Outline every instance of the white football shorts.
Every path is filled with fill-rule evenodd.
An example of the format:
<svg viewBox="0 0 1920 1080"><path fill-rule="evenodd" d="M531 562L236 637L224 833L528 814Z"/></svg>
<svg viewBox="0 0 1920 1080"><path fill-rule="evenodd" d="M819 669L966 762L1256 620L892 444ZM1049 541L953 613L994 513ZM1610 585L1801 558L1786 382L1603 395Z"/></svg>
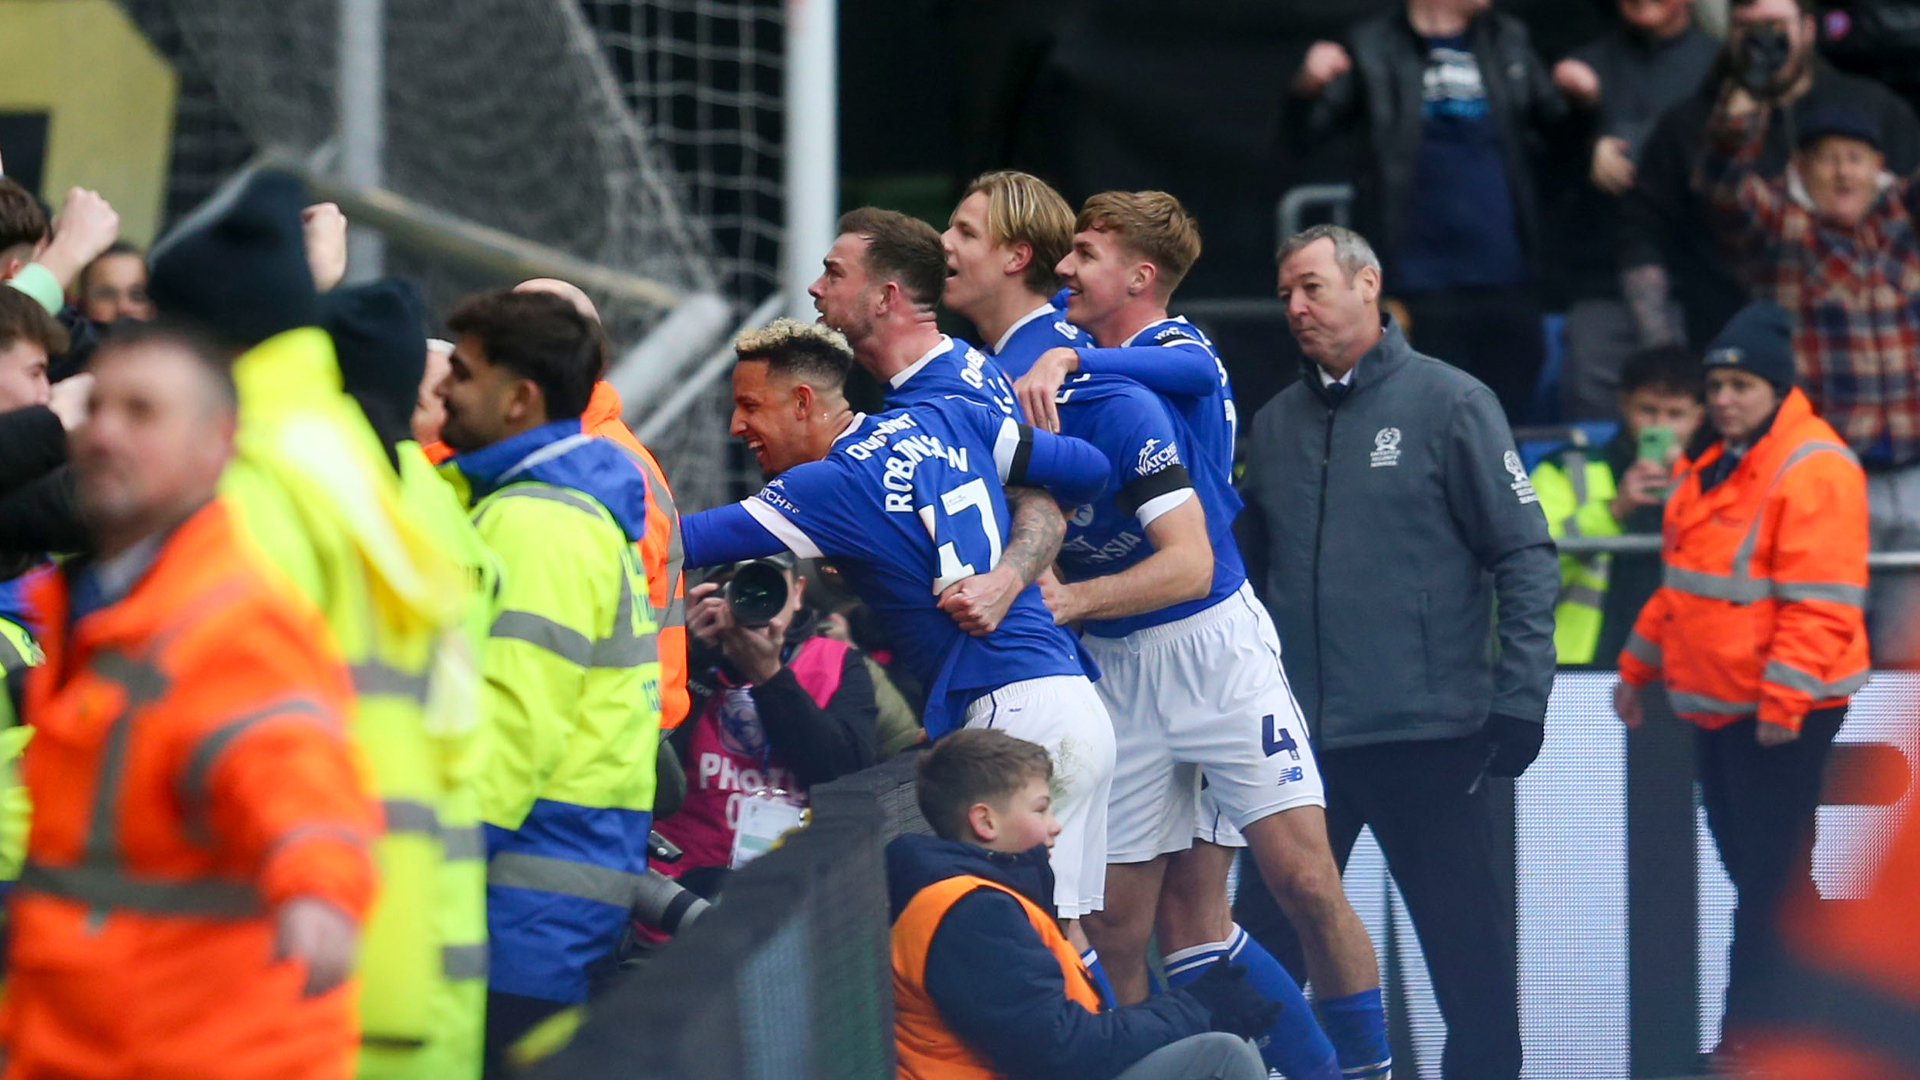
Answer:
<svg viewBox="0 0 1920 1080"><path fill-rule="evenodd" d="M1046 748L1053 762L1052 811L1062 826L1049 858L1055 879L1055 902L1060 919L1079 918L1103 908L1108 841L1108 809L1116 762L1115 730L1100 696L1085 676L1054 676L1014 682L972 702L967 709L964 727L997 729Z"/></svg>
<svg viewBox="0 0 1920 1080"><path fill-rule="evenodd" d="M1203 814L1226 830L1212 830L1242 844L1234 828L1301 805L1325 806L1324 786L1308 740L1307 726L1280 664L1280 642L1269 615L1245 583L1236 594L1193 616L1117 638L1085 637L1082 642L1104 673L1096 688L1112 716L1118 757L1109 807L1108 862L1133 864L1190 847Z"/></svg>

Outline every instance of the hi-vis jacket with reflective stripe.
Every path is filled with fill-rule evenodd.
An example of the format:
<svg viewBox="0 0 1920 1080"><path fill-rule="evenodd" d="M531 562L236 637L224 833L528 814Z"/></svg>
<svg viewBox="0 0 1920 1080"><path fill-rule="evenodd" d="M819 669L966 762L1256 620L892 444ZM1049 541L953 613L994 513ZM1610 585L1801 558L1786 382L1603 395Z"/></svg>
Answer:
<svg viewBox="0 0 1920 1080"><path fill-rule="evenodd" d="M498 561L479 539L461 503L414 443L397 446L402 501L434 535L438 549L455 560L469 584L455 647L442 647L441 663L458 666L458 674L442 681L467 690L467 702L444 705L449 714L481 718L481 723L433 731L444 785L437 804L441 852L439 900L434 904L443 954L443 978L436 986L437 1007L430 1040L419 1048L366 1043L358 1072L361 1080L426 1078L471 1080L481 1072L484 1043L487 937L485 894L485 846L478 801L478 779L484 769L491 728L484 722L478 666L495 612L499 587Z"/></svg>
<svg viewBox="0 0 1920 1080"><path fill-rule="evenodd" d="M1612 470L1603 454L1592 451L1582 440L1537 465L1531 479L1552 538L1619 535L1622 530L1608 507L1617 492ZM1603 605L1608 585L1611 557L1604 553L1589 555L1560 555L1561 587L1555 610L1555 646L1559 665L1592 664L1604 617Z"/></svg>
<svg viewBox="0 0 1920 1080"><path fill-rule="evenodd" d="M584 1001L588 990L587 970L614 952L628 918L634 887L645 870L659 736L658 662L645 578L634 543L646 528L645 479L617 445L581 432L577 419L550 423L447 462L441 469L472 509L480 536L501 560L502 590L483 663L493 740L480 792L489 848L488 911L492 945L490 987L497 991L564 1002Z"/></svg>
<svg viewBox="0 0 1920 1080"><path fill-rule="evenodd" d="M458 626L467 609L474 583L434 529L403 495L400 481L359 407L343 391L331 341L323 331L306 327L270 338L238 359L233 370L241 401L235 456L221 484L260 560L318 609L355 682L351 729L385 807L388 830L376 847L382 889L360 945L362 1037L369 1051L361 1066L363 1076L386 1076L394 1055L422 1055L401 1064L406 1075L435 1079L469 1075L469 1070L440 1065L462 1053L439 1045L444 1040L467 1040L472 1024L450 1028L441 1016L447 980L478 980L486 963L482 940L443 938L442 905L472 907L473 898L447 899L441 865L448 846L472 851L474 835L442 837L441 813L457 784L448 767L478 724L476 662L461 662Z"/></svg>
<svg viewBox="0 0 1920 1080"><path fill-rule="evenodd" d="M6 685L0 685L0 882L12 882L17 878L24 855L30 812L30 802L18 770L19 758L33 730L18 723L11 691L17 680L23 680L26 671L41 662L41 652L27 629L16 622L0 616L0 677Z"/></svg>
<svg viewBox="0 0 1920 1080"><path fill-rule="evenodd" d="M646 481L648 501L645 530L637 545L649 584L649 601L656 626L660 657L661 729L667 732L679 726L688 716L686 616L683 542L676 504L663 470L648 450L640 443L622 419L622 402L610 382L597 381L579 427L584 433L609 439L629 452ZM452 449L437 441L422 448L428 459L437 465L452 457Z"/></svg>
<svg viewBox="0 0 1920 1080"><path fill-rule="evenodd" d="M622 402L610 382L598 381L582 419L582 431L611 440L628 451L646 479L648 502L645 532L638 545L649 586L649 601L657 630L660 660L661 729L666 732L678 727L688 716L686 616L683 545L677 508L663 469L622 420Z"/></svg>
<svg viewBox="0 0 1920 1080"><path fill-rule="evenodd" d="M1840 703L1867 681L1869 663L1863 611L1867 583L1868 517L1865 477L1852 454L1797 389L1789 391L1769 429L1723 481L1703 493L1698 475L1725 450L1717 442L1694 460L1680 460L1663 525L1663 584L1643 610L1619 660L1621 678L1635 687L1663 679L1676 712L1710 729L1750 716L1797 731L1808 710Z"/></svg>
<svg viewBox="0 0 1920 1080"><path fill-rule="evenodd" d="M149 1076L343 1078L352 1068L356 1035L351 983L315 999L302 998L303 966L274 960L274 909L293 897L317 897L361 918L376 886L370 847L381 816L345 734L349 682L312 608L275 585L244 555L228 507L215 500L174 530L127 597L73 621L67 571L36 586L48 660L30 676L27 709L37 732L24 772L36 807L27 866L14 893L3 1030L10 1077Z"/></svg>

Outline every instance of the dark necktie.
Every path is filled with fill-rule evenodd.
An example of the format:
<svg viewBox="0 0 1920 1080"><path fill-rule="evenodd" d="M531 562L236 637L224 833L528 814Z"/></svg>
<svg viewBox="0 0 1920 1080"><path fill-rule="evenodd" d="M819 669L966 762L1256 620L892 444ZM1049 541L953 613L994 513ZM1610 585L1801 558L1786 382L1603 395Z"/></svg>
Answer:
<svg viewBox="0 0 1920 1080"><path fill-rule="evenodd" d="M1350 393L1352 388L1350 383L1340 382L1336 382L1325 385L1325 389L1331 407L1340 405Z"/></svg>

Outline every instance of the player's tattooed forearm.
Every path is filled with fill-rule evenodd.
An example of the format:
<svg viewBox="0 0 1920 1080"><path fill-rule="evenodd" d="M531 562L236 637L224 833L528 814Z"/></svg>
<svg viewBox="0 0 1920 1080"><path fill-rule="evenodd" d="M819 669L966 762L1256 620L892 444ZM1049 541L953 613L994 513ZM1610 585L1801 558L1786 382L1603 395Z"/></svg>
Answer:
<svg viewBox="0 0 1920 1080"><path fill-rule="evenodd" d="M1005 490L1011 513L1009 538L1002 555L1002 563L1016 570L1024 583L1031 584L1047 566L1052 564L1064 539L1066 526L1065 519L1052 497L1043 490L1033 488L1010 487Z"/></svg>

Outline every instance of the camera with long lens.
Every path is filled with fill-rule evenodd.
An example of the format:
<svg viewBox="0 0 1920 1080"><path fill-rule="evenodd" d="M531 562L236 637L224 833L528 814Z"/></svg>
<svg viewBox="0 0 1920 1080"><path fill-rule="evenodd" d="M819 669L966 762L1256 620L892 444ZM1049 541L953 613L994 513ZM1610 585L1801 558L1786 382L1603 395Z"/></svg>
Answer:
<svg viewBox="0 0 1920 1080"><path fill-rule="evenodd" d="M637 922L670 935L690 925L711 906L709 902L681 886L670 878L649 867L642 876L634 891L630 914ZM678 861L683 855L679 848L656 831L651 831L649 839L649 855L669 863Z"/></svg>
<svg viewBox="0 0 1920 1080"><path fill-rule="evenodd" d="M1735 78L1743 88L1756 97L1763 98L1772 96L1776 90L1775 81L1791 58L1792 44L1787 32L1779 26L1756 26L1742 33L1736 57Z"/></svg>
<svg viewBox="0 0 1920 1080"><path fill-rule="evenodd" d="M788 563L772 558L747 561L737 564L723 591L735 624L745 627L764 627L771 623L789 603Z"/></svg>

